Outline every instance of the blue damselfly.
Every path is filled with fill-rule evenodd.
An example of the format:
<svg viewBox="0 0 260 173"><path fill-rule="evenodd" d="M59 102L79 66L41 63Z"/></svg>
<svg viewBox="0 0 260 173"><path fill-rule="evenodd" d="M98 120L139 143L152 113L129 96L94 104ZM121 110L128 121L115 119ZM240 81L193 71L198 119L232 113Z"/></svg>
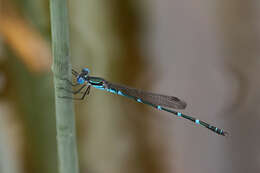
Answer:
<svg viewBox="0 0 260 173"><path fill-rule="evenodd" d="M109 82L102 78L98 77L89 76L89 69L84 67L80 73L75 70L72 70L72 74L76 77L76 82L75 84L69 81L72 86L76 86L80 85L81 87L75 91L71 92L75 95L80 93L83 95L79 98L74 98L72 99L84 100L85 96L89 94L91 86L98 89L107 91L112 93L130 98L136 101L153 107L159 110L162 110L173 114L183 118L189 120L210 130L220 135L225 136L229 133L223 130L198 119L181 113L167 108L178 109L185 109L186 103L177 97L158 94L152 93L129 87ZM84 88L86 91L81 92ZM65 98L70 98L68 97L62 97Z"/></svg>

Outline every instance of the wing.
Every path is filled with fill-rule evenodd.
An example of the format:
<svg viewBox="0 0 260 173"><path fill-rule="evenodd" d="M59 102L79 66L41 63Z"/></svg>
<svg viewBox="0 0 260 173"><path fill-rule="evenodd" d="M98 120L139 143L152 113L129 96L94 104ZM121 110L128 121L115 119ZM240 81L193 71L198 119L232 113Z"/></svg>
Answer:
<svg viewBox="0 0 260 173"><path fill-rule="evenodd" d="M129 87L117 84L112 84L114 83L107 82L107 87L115 93L119 94L118 91L121 91L120 95L128 96L133 97L136 99L140 99L142 100L156 105L163 106L175 109L185 109L185 108L187 104L183 101L176 97L152 93L148 92L133 88L129 88Z"/></svg>

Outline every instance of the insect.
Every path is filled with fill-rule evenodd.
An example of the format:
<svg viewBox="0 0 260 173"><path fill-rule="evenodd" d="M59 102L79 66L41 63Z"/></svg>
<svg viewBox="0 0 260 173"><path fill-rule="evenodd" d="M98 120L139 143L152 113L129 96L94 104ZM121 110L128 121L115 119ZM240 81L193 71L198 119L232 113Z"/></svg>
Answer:
<svg viewBox="0 0 260 173"><path fill-rule="evenodd" d="M200 125L220 135L225 136L229 133L223 130L198 119L181 113L174 110L173 109L185 109L186 103L177 97L158 94L152 93L129 87L109 82L102 78L90 76L89 73L90 72L88 68L83 68L80 73L75 70L72 70L72 74L76 77L76 83L73 83L67 80L72 86L76 86L80 85L81 87L75 91L71 91L74 95L79 94L83 95L79 98L72 98L78 100L84 100L85 96L89 94L91 86L98 89L103 90L119 95L127 97L136 101L153 107L159 110L165 111L191 121L196 124ZM70 98L68 97L62 97L65 98ZM82 92L83 88L85 90ZM173 108L169 109L168 108Z"/></svg>

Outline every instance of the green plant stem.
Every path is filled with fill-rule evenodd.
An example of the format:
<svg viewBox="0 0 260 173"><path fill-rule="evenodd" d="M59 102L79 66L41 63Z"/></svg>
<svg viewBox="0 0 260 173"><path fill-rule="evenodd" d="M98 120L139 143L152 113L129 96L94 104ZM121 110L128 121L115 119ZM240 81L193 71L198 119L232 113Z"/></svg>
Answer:
<svg viewBox="0 0 260 173"><path fill-rule="evenodd" d="M53 61L52 70L54 74L55 97L56 113L56 118L57 140L59 172L62 173L79 173L78 165L77 150L75 130L75 120L73 103L71 99L64 99L59 97L64 96L71 96L71 94L67 92L63 89L60 89L61 87L71 89L71 87L65 79L71 79L71 68L69 59L70 55L69 44L69 28L68 15L67 0L50 0L51 25L52 37L52 45Z"/></svg>

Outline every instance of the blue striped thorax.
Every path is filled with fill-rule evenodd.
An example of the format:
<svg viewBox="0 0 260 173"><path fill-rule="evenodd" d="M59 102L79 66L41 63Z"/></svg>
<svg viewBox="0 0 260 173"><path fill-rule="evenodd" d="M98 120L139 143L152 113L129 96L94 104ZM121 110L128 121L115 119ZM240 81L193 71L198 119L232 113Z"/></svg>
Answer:
<svg viewBox="0 0 260 173"><path fill-rule="evenodd" d="M88 82L94 85L99 85L103 83L103 79L95 78L89 78Z"/></svg>

